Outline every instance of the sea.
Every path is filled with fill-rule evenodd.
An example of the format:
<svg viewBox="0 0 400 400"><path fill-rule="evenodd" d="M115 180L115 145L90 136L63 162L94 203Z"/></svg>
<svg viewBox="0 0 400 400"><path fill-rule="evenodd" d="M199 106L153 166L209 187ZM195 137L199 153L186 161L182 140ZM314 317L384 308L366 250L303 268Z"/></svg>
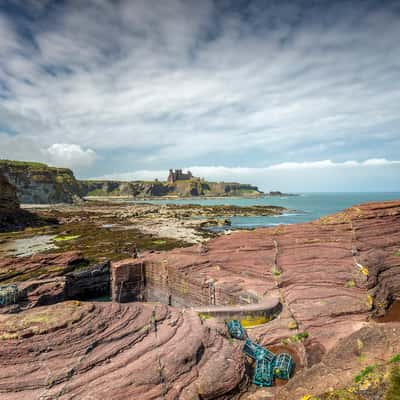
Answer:
<svg viewBox="0 0 400 400"><path fill-rule="evenodd" d="M271 205L281 206L291 210L281 215L273 216L266 216L234 217L230 218L231 222L231 229L251 229L259 227L272 226L276 226L282 224L293 224L306 222L314 220L326 215L332 214L340 211L352 206L367 202L394 200L400 200L400 192L360 192L354 193L344 192L340 193L336 192L330 192L328 193L303 193L293 196L266 196L254 198L227 197L219 198L195 198L148 200L142 201L147 203L168 204L189 204L212 205L234 205L238 206ZM213 228L215 230L227 228L225 227Z"/></svg>

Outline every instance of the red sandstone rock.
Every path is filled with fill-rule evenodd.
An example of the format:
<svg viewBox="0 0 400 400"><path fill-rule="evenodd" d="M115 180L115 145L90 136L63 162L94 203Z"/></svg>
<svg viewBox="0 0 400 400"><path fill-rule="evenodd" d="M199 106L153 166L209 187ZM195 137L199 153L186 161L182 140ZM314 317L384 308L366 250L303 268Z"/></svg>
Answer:
<svg viewBox="0 0 400 400"><path fill-rule="evenodd" d="M49 254L37 254L29 257L11 258L6 258L0 259L0 283L6 281L12 280L13 282L24 281L34 278L34 279L43 278L51 278L63 275L71 271L77 266L87 262L84 258L81 253L72 251L72 252Z"/></svg>
<svg viewBox="0 0 400 400"><path fill-rule="evenodd" d="M391 298L400 296L400 258L398 253L400 246L400 201L380 203L371 203L353 207L340 213L310 223L255 230L250 232L235 232L228 236L223 236L206 243L207 251L199 251L197 246L160 253L149 254L140 259L150 271L148 284L164 288L164 295L172 296L172 303L193 305L208 304L233 304L249 302L261 302L264 296L280 294L284 303L284 309L280 319L252 330L251 337L261 339L264 344L276 343L297 333L308 332L309 338L304 344L321 355L335 345L339 339L363 327L373 311L381 311ZM319 361L310 357L310 363ZM211 281L213 291L208 290Z"/></svg>
<svg viewBox="0 0 400 400"><path fill-rule="evenodd" d="M354 377L362 371L365 367L380 364L386 362L395 354L400 353L400 323L377 324L371 323L347 337L340 340L323 358L321 362L308 369L303 370L288 382L286 386L277 390L276 396L276 400L285 400L300 399L307 394L319 397L320 394L327 392L328 388L337 389L345 387L354 383Z"/></svg>
<svg viewBox="0 0 400 400"><path fill-rule="evenodd" d="M31 337L3 340L0 349L0 399L97 399L195 399L232 398L230 392L236 388L243 378L244 370L243 356L237 343L231 343L220 335L214 328L205 324L194 312L182 312L159 304L133 303L126 305L114 303L91 303L66 302L51 306L41 307L20 313L16 316L0 316L0 336L5 337L30 332Z"/></svg>
<svg viewBox="0 0 400 400"><path fill-rule="evenodd" d="M89 262L78 252L68 252L57 254L38 254L34 256L0 260L0 284L15 283L19 289L18 302L23 308L56 303L68 299L85 299L108 295L110 283L109 262L103 263L80 269ZM0 313L10 312L9 308L0 307Z"/></svg>
<svg viewBox="0 0 400 400"><path fill-rule="evenodd" d="M156 298L178 305L229 305L261 302L268 296L281 296L284 308L278 318L248 331L251 338L269 346L287 340L288 348L295 353L304 371L298 369L295 378L284 388L267 389L278 400L294 399L312 389L323 390L328 384L336 387L347 382L356 370L358 337L364 341L367 363L400 351L398 324L379 327L368 321L373 313L384 312L387 302L400 296L400 201L361 205L311 223L235 233L212 240L201 248L194 247L146 255L139 259L124 261L118 264L143 263L146 268L146 290ZM95 304L94 309L85 311L77 322L66 319L67 327L60 326L50 318L50 329L36 328L34 336L28 339L15 339L5 336L0 349L0 359L5 368L0 371L0 399L39 398L82 399L86 398L141 399L189 399L234 398L233 392L243 377L244 363L240 350L223 339L212 323L202 323L194 313L188 310L181 312L167 306L157 305L156 319L152 315L155 304L130 303L126 305L110 304ZM130 278L130 272L121 270L122 281ZM16 333L16 329L0 333L4 335ZM305 332L310 336L304 340L299 334ZM30 315L43 307L19 315ZM154 319L159 320L155 335ZM349 370L342 370L345 363L349 364ZM386 351L389 342L392 346Z"/></svg>

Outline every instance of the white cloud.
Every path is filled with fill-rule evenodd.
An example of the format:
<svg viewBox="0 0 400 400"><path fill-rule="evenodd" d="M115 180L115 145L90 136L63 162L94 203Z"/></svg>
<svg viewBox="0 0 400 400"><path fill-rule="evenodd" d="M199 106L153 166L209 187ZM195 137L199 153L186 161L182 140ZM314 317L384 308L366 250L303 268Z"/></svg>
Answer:
<svg viewBox="0 0 400 400"><path fill-rule="evenodd" d="M50 163L57 166L76 167L89 166L95 161L96 157L96 153L91 149L84 149L80 146L75 144L55 143L45 150L49 155Z"/></svg>
<svg viewBox="0 0 400 400"><path fill-rule="evenodd" d="M83 148L79 145L75 144L56 143L44 148L36 141L32 138L27 138L16 136L11 137L8 135L0 132L0 159L13 159L18 160L43 162L55 166L71 168L76 171L89 166L93 164L97 158L96 152L88 148Z"/></svg>
<svg viewBox="0 0 400 400"><path fill-rule="evenodd" d="M376 159L369 159L361 162L355 161L334 162L330 160L284 163L276 164L265 167L238 167L216 166L191 166L183 169L190 170L195 176L202 177L208 180L223 180L227 181L234 180L241 181L244 179L265 174L270 174L279 171L284 171L291 172L300 170L333 169L375 168L389 166L400 166L400 161L396 160ZM165 180L168 174L168 170L140 170L131 172L109 174L92 179L107 179L124 180L128 181L133 180L151 180L156 178L160 180Z"/></svg>
<svg viewBox="0 0 400 400"><path fill-rule="evenodd" d="M400 81L399 17L389 9L377 7L372 14L366 7L325 6L298 10L300 5L277 2L252 2L245 20L238 12L226 10L222 13L214 1L161 1L135 0L107 1L67 2L46 10L46 19L40 19L42 10L50 5L50 1L29 0L30 8L35 10L34 24L25 19L23 29L11 18L0 15L0 127L16 133L19 143L35 143L22 151L25 159L49 159L53 164L63 160L84 169L95 161L93 152L104 155L103 174L115 169L163 169L171 164L178 165L222 163L231 165L239 160L244 165L264 165L267 159L275 170L307 169L309 162L294 163L290 160L327 159L313 164L309 168L326 168L335 164L329 158L352 159L376 157L394 158L398 157L400 86L392 83ZM107 159L110 153L124 153L135 152L128 165L115 167ZM10 139L0 134L0 146L9 158L17 153L7 145ZM53 147L54 143L71 143L81 148ZM32 40L26 40L27 32L32 32ZM349 160L347 167L359 164ZM234 176L230 170L223 173Z"/></svg>
<svg viewBox="0 0 400 400"><path fill-rule="evenodd" d="M388 160L383 158L381 159L369 159L362 162L352 161L352 160L341 162L334 162L330 160L315 161L307 162L294 162L282 163L271 166L265 169L276 170L306 169L324 168L328 168L341 167L349 168L367 166L378 166L393 165L400 164L400 161L396 161Z"/></svg>

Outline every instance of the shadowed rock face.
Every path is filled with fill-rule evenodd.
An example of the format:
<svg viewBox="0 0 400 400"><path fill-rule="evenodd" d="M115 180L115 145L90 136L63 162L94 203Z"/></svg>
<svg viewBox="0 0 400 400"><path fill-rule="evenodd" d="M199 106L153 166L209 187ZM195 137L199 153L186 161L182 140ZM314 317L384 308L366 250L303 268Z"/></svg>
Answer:
<svg viewBox="0 0 400 400"><path fill-rule="evenodd" d="M7 179L4 175L0 173L0 213L17 211L19 208L19 203L17 199L15 187L10 184Z"/></svg>
<svg viewBox="0 0 400 400"><path fill-rule="evenodd" d="M224 338L214 328L203 323L194 312L183 313L162 305L135 303L124 305L113 303L91 303L65 302L56 305L38 308L16 315L0 316L0 334L3 338L7 335L14 339L4 340L0 348L0 400L33 399L157 399L232 399L232 392L242 380L244 372L244 362L241 349Z"/></svg>
<svg viewBox="0 0 400 400"><path fill-rule="evenodd" d="M15 187L11 185L5 175L0 170L0 232L12 230L18 230L28 226L34 226L52 223L56 221L46 221L24 210L20 210L20 204L18 200Z"/></svg>
<svg viewBox="0 0 400 400"><path fill-rule="evenodd" d="M105 262L88 267L88 261L78 252L67 252L56 254L40 254L28 257L21 257L17 259L10 258L0 259L0 285L12 283L17 285L19 292L18 303L21 308L31 308L36 306L52 304L69 299L86 299L109 295L110 281L109 262ZM0 307L0 313L5 313L15 309L15 305L8 307Z"/></svg>
<svg viewBox="0 0 400 400"><path fill-rule="evenodd" d="M36 215L24 210L20 209L20 203L17 197L17 192L15 187L11 184L6 176L0 171L0 232L23 229L27 226L39 226L53 224L57 223L57 221L53 219L47 219L41 218Z"/></svg>

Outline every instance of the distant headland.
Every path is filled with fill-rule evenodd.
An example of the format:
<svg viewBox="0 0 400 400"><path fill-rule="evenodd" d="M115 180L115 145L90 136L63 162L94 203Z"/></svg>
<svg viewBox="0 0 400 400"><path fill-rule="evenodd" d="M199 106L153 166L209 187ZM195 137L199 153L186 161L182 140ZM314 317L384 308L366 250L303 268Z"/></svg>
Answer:
<svg viewBox="0 0 400 400"><path fill-rule="evenodd" d="M77 180L70 169L64 168L51 167L43 163L6 160L0 160L0 172L4 174L12 185L16 187L18 199L22 203L46 204L51 203L72 203L81 200L86 197L130 197L139 199L152 198L164 198L169 197L176 198L199 197L255 197L265 195L257 186L235 182L212 182L195 176L189 171L185 172L181 169L170 169L165 181L160 181L156 179L152 181L137 180L133 181L105 180Z"/></svg>

